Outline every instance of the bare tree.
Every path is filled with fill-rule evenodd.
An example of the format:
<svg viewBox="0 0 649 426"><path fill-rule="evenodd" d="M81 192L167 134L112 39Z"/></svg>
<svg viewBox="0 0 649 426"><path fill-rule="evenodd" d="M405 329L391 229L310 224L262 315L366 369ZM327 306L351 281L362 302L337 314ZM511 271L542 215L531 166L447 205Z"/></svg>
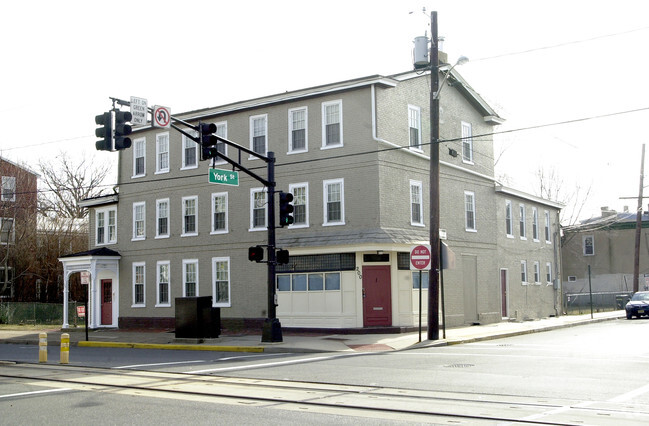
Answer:
<svg viewBox="0 0 649 426"><path fill-rule="evenodd" d="M554 167L547 169L541 166L537 170L536 175L538 179L538 189L537 195L543 198L560 203L565 205L561 212L561 222L563 226L570 226L576 224L589 197L592 189L592 184L585 188L578 183L568 189L563 178Z"/></svg>
<svg viewBox="0 0 649 426"><path fill-rule="evenodd" d="M85 156L76 161L72 160L67 153L60 152L53 162L40 161L39 165L42 181L48 189L39 200L39 212L47 217L54 215L73 219L85 217L88 213L87 209L81 208L78 204L81 200L101 195L105 191L102 185L112 166L108 163L98 164L90 161Z"/></svg>

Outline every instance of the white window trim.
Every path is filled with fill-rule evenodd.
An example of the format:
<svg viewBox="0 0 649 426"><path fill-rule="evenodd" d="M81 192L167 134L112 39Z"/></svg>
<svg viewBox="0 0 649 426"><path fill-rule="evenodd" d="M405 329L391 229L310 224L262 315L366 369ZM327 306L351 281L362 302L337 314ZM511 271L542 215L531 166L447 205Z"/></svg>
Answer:
<svg viewBox="0 0 649 426"><path fill-rule="evenodd" d="M146 239L146 202L134 202L132 208L132 241L141 241ZM136 208L141 206L143 209L143 218L142 222L143 230L143 236L136 236Z"/></svg>
<svg viewBox="0 0 649 426"><path fill-rule="evenodd" d="M214 235L221 234L227 234L229 231L229 203L228 192L221 192L219 193L212 193L211 196L211 230L210 234ZM221 230L215 230L214 227L215 223L214 222L215 207L214 202L216 197L225 197L225 229Z"/></svg>
<svg viewBox="0 0 649 426"><path fill-rule="evenodd" d="M513 205L511 200L505 200L506 208L505 214L506 226L506 234L507 238L511 238L511 239L515 238L514 235L514 230L513 209ZM511 232L507 233L507 225L509 225L509 228ZM507 218L507 212L509 212L509 218Z"/></svg>
<svg viewBox="0 0 649 426"><path fill-rule="evenodd" d="M155 224L156 234L155 239L161 239L170 237L170 211L171 209L169 197L164 199L156 199L156 217ZM167 234L159 234L160 204L165 203L167 204Z"/></svg>
<svg viewBox="0 0 649 426"><path fill-rule="evenodd" d="M265 145L264 152L259 154L266 156L268 151L269 140L268 129L268 114L258 114L260 115L250 116L249 121L249 145L250 150L254 152L254 126L253 124L255 120L262 118L264 119L264 125ZM255 160L260 158L253 155L249 155L249 160Z"/></svg>
<svg viewBox="0 0 649 426"><path fill-rule="evenodd" d="M590 234L588 235L584 235L582 238L582 252L584 256L593 256L595 255L595 251L594 244L595 243L594 239L594 235ZM593 239L592 240L592 249L593 253L589 254L586 253L586 245L585 243L587 238Z"/></svg>
<svg viewBox="0 0 649 426"><path fill-rule="evenodd" d="M462 146L462 157L463 163L474 165L473 134L472 124L467 122L461 121L461 130L462 136L461 140ZM467 159L464 154L464 148L465 140L467 140L470 148L470 157ZM470 135L464 137L464 129L469 129Z"/></svg>
<svg viewBox="0 0 649 426"><path fill-rule="evenodd" d="M250 232L267 230L268 224L268 194L266 188L262 187L255 188L251 188L250 191L249 217L250 215L249 230ZM254 204L255 202L254 195L261 192L263 192L265 197L264 218L264 222L263 226L254 227Z"/></svg>
<svg viewBox="0 0 649 426"><path fill-rule="evenodd" d="M421 181L410 180L409 183L410 183L409 187L410 191L410 222L412 226L425 227L424 221L423 210L423 185ZM413 186L419 188L420 199L419 202L419 212L420 222L415 222L411 219L413 219L413 203L412 190Z"/></svg>
<svg viewBox="0 0 649 426"><path fill-rule="evenodd" d="M217 132L215 134L227 139L228 135L228 132L227 121L223 121L214 123L215 124L217 128ZM228 150L228 145L224 143L223 142L224 149L223 155L227 156ZM227 164L226 160L220 159L216 159L218 160L214 163L217 164ZM219 129L224 129L224 130L221 135L219 133ZM199 157L200 159L200 155L199 153ZM218 148L218 143L217 146Z"/></svg>
<svg viewBox="0 0 649 426"><path fill-rule="evenodd" d="M538 211L537 207L533 207L532 210L532 237L534 242L540 242L539 235L540 232L538 216Z"/></svg>
<svg viewBox="0 0 649 426"><path fill-rule="evenodd" d="M476 204L475 193L471 191L464 191L464 197L463 199L465 215L465 219L464 223L466 232L477 232L477 223ZM473 222L473 228L468 228L468 212L466 208L466 199L467 195L470 195L472 200Z"/></svg>
<svg viewBox="0 0 649 426"><path fill-rule="evenodd" d="M171 158L170 151L170 136L169 132L160 133L156 134L156 170L155 174L159 174L168 173L170 169ZM167 152L167 168L160 168L160 159L159 157L162 152ZM164 136L166 136L167 142L167 151L160 151L159 140Z"/></svg>
<svg viewBox="0 0 649 426"><path fill-rule="evenodd" d="M422 127L421 112L421 108L417 106L412 105L408 104L408 121L407 125L408 133L408 146L410 150L418 152L423 152ZM410 134L410 117L411 111L416 111L418 118L418 128L417 126L419 145L417 146L411 145Z"/></svg>
<svg viewBox="0 0 649 426"><path fill-rule="evenodd" d="M552 235L551 228L550 213L548 210L544 210L545 226L546 229L547 227L547 237L545 242L548 244L552 244ZM544 230L544 239L546 232L544 228Z"/></svg>
<svg viewBox="0 0 649 426"><path fill-rule="evenodd" d="M0 245L4 246L9 245L15 244L16 226L16 222L14 218L8 217L0 217L0 227L1 227L4 221L10 221L12 222L10 230L10 235L8 235L8 237L6 241L0 241Z"/></svg>
<svg viewBox="0 0 649 426"><path fill-rule="evenodd" d="M182 289L183 297L187 297L187 284L186 265L193 264L196 266L196 292L195 297L198 297L200 295L199 288L199 263L198 259L183 259L182 264L183 265L182 270L182 279L183 285Z"/></svg>
<svg viewBox="0 0 649 426"><path fill-rule="evenodd" d="M343 110L342 99L331 101L322 103L322 138L321 149L323 150L343 147L344 143L343 138ZM340 143L333 145L326 145L326 107L334 104L339 104L339 119Z"/></svg>
<svg viewBox="0 0 649 426"><path fill-rule="evenodd" d="M132 301L131 308L142 308L146 307L146 262L132 262ZM136 296L135 292L136 280L136 268L140 266L144 267L143 268L143 303L135 303Z"/></svg>
<svg viewBox="0 0 649 426"><path fill-rule="evenodd" d="M155 307L171 307L171 287L172 289L171 280L171 276L170 261L167 260L163 261L158 261L156 264L156 302ZM166 266L164 265L168 266L168 273L169 281L167 282L168 290L167 288L168 294L168 302L162 303L160 301L160 270L161 266Z"/></svg>
<svg viewBox="0 0 649 426"><path fill-rule="evenodd" d="M521 240L527 240L527 236L526 215L526 208L524 204L519 204L519 235Z"/></svg>
<svg viewBox="0 0 649 426"><path fill-rule="evenodd" d="M181 237L188 237L197 236L199 227L198 220L198 196L188 196L186 197L182 197L181 204L181 222L182 230ZM195 200L195 214L194 212L195 220L195 231L191 232L186 232L185 225L185 203L189 200Z"/></svg>
<svg viewBox="0 0 649 426"><path fill-rule="evenodd" d="M540 262L538 261L534 261L534 266L533 264L534 270L534 284L537 285L541 285L541 277Z"/></svg>
<svg viewBox="0 0 649 426"><path fill-rule="evenodd" d="M528 281L530 280L528 280L527 261L525 260L521 260L521 269L519 273L520 275L522 280L521 284L525 286L529 284ZM523 278L522 276L523 272L525 276L524 279L522 279Z"/></svg>
<svg viewBox="0 0 649 426"><path fill-rule="evenodd" d="M296 223L289 225L289 229L298 228L308 228L310 223L309 214L309 186L307 181L302 183L295 183L289 185L289 192L294 193L294 189L304 187L305 189L305 223Z"/></svg>
<svg viewBox="0 0 649 426"><path fill-rule="evenodd" d="M102 246L109 245L117 243L117 207L109 207L95 210L95 222L94 226L95 230L95 246ZM104 212L104 225L105 233L104 231L105 243L97 243L98 227L98 215L100 212ZM109 212L114 210L115 214L115 231L114 240L110 241L108 237L110 236L108 231L109 227Z"/></svg>
<svg viewBox="0 0 649 426"><path fill-rule="evenodd" d="M212 257L212 301L213 299L212 307L232 307L231 276L231 270L230 257ZM216 291L216 262L227 262L228 286L228 303L221 303L217 302Z"/></svg>
<svg viewBox="0 0 649 426"><path fill-rule="evenodd" d="M181 148L182 166L179 170L190 170L198 168L198 166L200 159L199 145L194 141L183 134L181 141ZM192 143L195 152L196 164L187 166L186 163L186 144ZM197 137L199 133L192 129L185 129L185 132Z"/></svg>
<svg viewBox="0 0 649 426"><path fill-rule="evenodd" d="M308 107L304 106L305 107L292 108L288 110L288 147L287 154L295 154L308 152ZM293 141L293 126L292 113L298 111L302 111L302 109L305 113L305 147L301 149L292 149Z"/></svg>
<svg viewBox="0 0 649 426"><path fill-rule="evenodd" d="M546 286L549 286L553 285L553 281L552 264L551 262L546 262ZM550 279L548 281L548 274Z"/></svg>
<svg viewBox="0 0 649 426"><path fill-rule="evenodd" d="M139 139L134 139L133 144L133 151L132 149L133 156L133 160L132 179L146 177L146 138L137 138ZM136 161L138 157L136 157L136 146L141 142L143 146L142 151L143 149L143 173L139 174L136 174Z"/></svg>
<svg viewBox="0 0 649 426"><path fill-rule="evenodd" d="M344 185L344 179L345 178L326 180L323 181L323 226L334 226L345 225L345 208ZM340 183L341 191L341 216L340 220L336 221L330 221L327 214L328 194L328 189L327 191L329 185L337 184Z"/></svg>
<svg viewBox="0 0 649 426"><path fill-rule="evenodd" d="M16 176L2 176L0 193L1 198L0 200L4 202L16 202ZM11 197L5 197L4 193L5 187L11 188ZM5 182L9 183L10 181L14 183L5 185Z"/></svg>

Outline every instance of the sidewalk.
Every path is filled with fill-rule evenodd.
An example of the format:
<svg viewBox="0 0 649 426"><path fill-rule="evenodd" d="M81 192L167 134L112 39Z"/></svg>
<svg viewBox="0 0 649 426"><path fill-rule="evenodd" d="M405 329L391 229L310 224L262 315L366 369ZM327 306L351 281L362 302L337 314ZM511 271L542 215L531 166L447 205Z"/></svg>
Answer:
<svg viewBox="0 0 649 426"><path fill-rule="evenodd" d="M592 319L590 314L565 316L524 322L502 322L488 325L470 326L447 329L445 334L440 330L440 340L428 341L425 329L421 335L423 341L419 342L419 332L392 334L322 334L311 332L284 332L282 342L272 343L261 342L261 330L256 334L240 334L224 335L215 339L207 339L201 343L187 339L176 339L173 330L124 330L108 329L92 330L88 332L88 342L84 329L69 331L71 346L96 347L119 347L161 349L224 351L279 353L286 352L302 353L325 352L358 351L362 352L398 350L466 343L539 332L597 322L624 318L626 312L622 311L595 313ZM59 327L46 330L27 330L18 325L9 329L0 329L0 343L34 344L38 346L40 333L47 332L48 345L59 346L62 332Z"/></svg>

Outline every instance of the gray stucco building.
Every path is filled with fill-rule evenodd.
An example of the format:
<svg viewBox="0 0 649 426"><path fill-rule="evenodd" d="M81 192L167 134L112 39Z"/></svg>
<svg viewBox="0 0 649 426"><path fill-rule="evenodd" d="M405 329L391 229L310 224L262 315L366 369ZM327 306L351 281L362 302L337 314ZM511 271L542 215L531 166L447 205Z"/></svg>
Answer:
<svg viewBox="0 0 649 426"><path fill-rule="evenodd" d="M412 327L418 323L419 274L409 270L409 253L411 246L428 242L429 110L430 74L409 72L390 76L372 76L179 114L186 123L211 122L217 124L217 134L259 153L275 152L277 189L294 193L295 224L277 230L277 246L290 250L290 262L277 268L278 317L284 327L355 328L378 326ZM83 202L91 211L90 253L63 260L69 274L92 267L91 327L173 326L175 297L212 295L214 307L220 307L224 322L258 322L267 316L266 265L248 262L247 247L265 243L268 207L266 189L242 172L239 187L208 184L208 162L200 162L196 144L176 131L146 127L134 129L132 148L120 152L117 194ZM493 131L503 120L453 69L441 97L441 235L455 255L455 268L444 271L446 326L555 315L557 255L558 204L499 186L494 177ZM246 168L264 175L264 162L246 155L239 159ZM108 248L115 254L96 260L91 249ZM510 223L525 223L526 234L509 233ZM226 156L238 156L231 147L218 146ZM428 275L422 275L423 293L427 292Z"/></svg>

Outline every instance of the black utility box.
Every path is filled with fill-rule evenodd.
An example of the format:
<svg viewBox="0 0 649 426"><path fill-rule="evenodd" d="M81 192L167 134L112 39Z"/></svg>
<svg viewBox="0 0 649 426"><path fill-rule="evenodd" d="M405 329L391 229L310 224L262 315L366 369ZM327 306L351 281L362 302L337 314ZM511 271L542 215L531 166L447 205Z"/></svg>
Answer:
<svg viewBox="0 0 649 426"><path fill-rule="evenodd" d="M202 297L184 297L175 299L175 338L194 338L198 339L219 337L221 328L220 309L212 307L212 296L204 296Z"/></svg>

